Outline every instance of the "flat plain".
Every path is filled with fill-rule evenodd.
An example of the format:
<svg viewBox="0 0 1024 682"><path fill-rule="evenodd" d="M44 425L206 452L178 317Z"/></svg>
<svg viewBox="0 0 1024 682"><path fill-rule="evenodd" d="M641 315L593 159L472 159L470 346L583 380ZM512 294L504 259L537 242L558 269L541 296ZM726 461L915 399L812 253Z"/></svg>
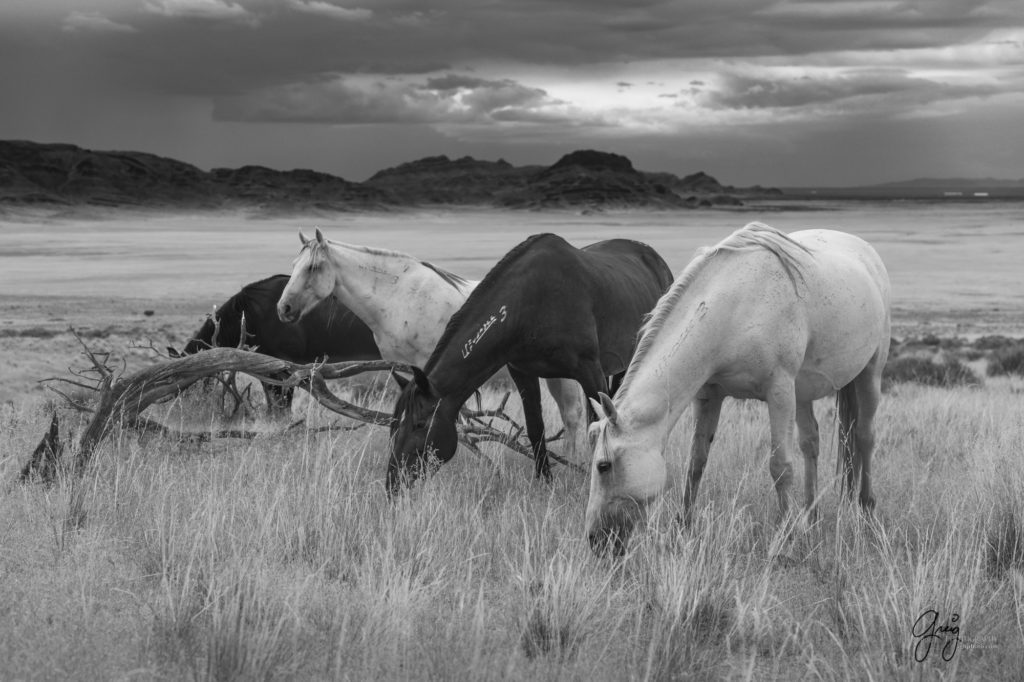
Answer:
<svg viewBox="0 0 1024 682"><path fill-rule="evenodd" d="M767 475L767 420L763 404L728 402L701 491L695 527L682 531L673 522L682 495L671 490L626 558L618 564L592 556L581 536L587 477L559 467L550 487L530 479L528 461L493 446L490 466L465 452L394 505L381 493L388 434L372 427L326 433L281 430L255 411L242 420L267 436L193 443L131 432L119 433L101 448L83 480L47 487L14 483L60 400L37 382L84 365L71 325L93 350L111 352L130 371L156 359L149 346L182 345L210 309L248 282L289 269L299 245L295 232L319 226L330 239L402 250L475 279L529 233L556 232L578 245L616 236L650 242L678 273L699 246L713 244L747 222L758 219L787 231L828 226L862 235L883 255L893 281L895 338L1024 336L1024 219L1019 204L880 203L802 205L803 210L573 213L447 210L295 217L130 214L54 215L28 210L0 216L0 648L0 679L709 679L1017 679L1024 663L1024 379L1018 376L985 377L985 358L969 360L982 383L952 388L899 384L885 395L881 409L875 476L878 510L869 520L841 501L831 478L836 443L831 406L821 400L823 520L789 537L775 525L775 498ZM226 420L209 400L190 394L161 409L161 418L190 429L210 429ZM670 460L680 475L691 426L686 415L672 434ZM305 401L295 409L311 425L334 420ZM362 396L389 411L390 394ZM73 411L60 407L67 429L75 423ZM957 626L958 641L936 629ZM549 429L558 414L547 404Z"/></svg>

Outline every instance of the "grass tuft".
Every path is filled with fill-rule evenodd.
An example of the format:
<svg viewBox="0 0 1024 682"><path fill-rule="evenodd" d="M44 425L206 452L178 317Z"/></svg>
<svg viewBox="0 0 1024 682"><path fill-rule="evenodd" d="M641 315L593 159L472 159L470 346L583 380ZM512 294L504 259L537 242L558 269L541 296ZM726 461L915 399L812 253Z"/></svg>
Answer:
<svg viewBox="0 0 1024 682"><path fill-rule="evenodd" d="M1001 347L992 351L987 368L987 374L990 376L1011 375L1024 376L1024 341L1018 340L1015 344Z"/></svg>
<svg viewBox="0 0 1024 682"><path fill-rule="evenodd" d="M981 379L957 358L950 357L942 361L935 361L925 358L913 356L895 357L886 363L883 373L883 385L890 385L900 383L914 383L945 388L952 388L964 386L976 386L981 384Z"/></svg>

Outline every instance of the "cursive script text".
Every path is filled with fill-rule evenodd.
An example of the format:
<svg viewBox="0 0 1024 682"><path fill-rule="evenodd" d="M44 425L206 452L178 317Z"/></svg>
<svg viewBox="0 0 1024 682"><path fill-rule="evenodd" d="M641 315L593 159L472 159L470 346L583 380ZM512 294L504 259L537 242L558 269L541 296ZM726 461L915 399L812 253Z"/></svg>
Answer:
<svg viewBox="0 0 1024 682"><path fill-rule="evenodd" d="M464 359L469 357L476 346L492 326L498 323L503 323L507 318L507 308L503 304L499 309L497 314L493 314L481 325L476 334L465 342L462 348L462 355Z"/></svg>
<svg viewBox="0 0 1024 682"><path fill-rule="evenodd" d="M914 657L917 662L922 662L927 659L932 647L939 639L942 643L941 656L944 661L949 662L955 655L960 641L959 614L955 613L943 624L939 624L939 611L930 609L923 612L914 624L911 635L917 640L914 649Z"/></svg>

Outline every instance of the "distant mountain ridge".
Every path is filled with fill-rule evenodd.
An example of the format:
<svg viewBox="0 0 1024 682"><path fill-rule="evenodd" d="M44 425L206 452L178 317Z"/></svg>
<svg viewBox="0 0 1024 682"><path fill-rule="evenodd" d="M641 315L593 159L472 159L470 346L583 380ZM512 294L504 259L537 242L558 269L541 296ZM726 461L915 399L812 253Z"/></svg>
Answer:
<svg viewBox="0 0 1024 682"><path fill-rule="evenodd" d="M251 165L238 168L216 168L208 172L181 161L142 152L93 151L68 144L49 144L26 141L0 141L0 204L39 205L84 205L118 207L182 207L204 209L247 207L274 210L365 210L436 204L477 205L516 208L678 208L742 204L742 197L766 197L782 195L779 190L758 187L741 189L723 185L702 171L681 178L669 173L648 173L636 170L626 156L584 149L566 155L550 166L513 166L504 160L482 161L468 156L453 160L445 156L428 157L381 170L362 183L311 170L282 171Z"/></svg>
<svg viewBox="0 0 1024 682"><path fill-rule="evenodd" d="M979 188L1024 188L1024 178L1015 180L1009 179L987 178L919 178L901 181L890 182L864 186L864 188L932 188L968 189Z"/></svg>

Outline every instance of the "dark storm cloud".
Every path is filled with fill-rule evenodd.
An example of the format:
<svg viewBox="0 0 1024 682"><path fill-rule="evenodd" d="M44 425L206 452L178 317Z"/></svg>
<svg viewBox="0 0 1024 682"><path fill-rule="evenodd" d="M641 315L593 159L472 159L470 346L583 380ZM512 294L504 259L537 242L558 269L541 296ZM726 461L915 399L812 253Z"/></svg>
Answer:
<svg viewBox="0 0 1024 682"><path fill-rule="evenodd" d="M703 101L707 106L718 109L780 109L818 105L834 107L850 106L858 100L886 98L886 108L911 103L921 104L939 100L999 94L1000 88L994 84L973 84L951 85L911 76L900 70L869 70L854 73L819 77L807 76L785 79L768 79L736 75L725 75L718 89L705 94Z"/></svg>
<svg viewBox="0 0 1024 682"><path fill-rule="evenodd" d="M449 153L448 145L478 145L464 150L515 158L523 148L546 153L584 146L647 154L648 166L688 171L694 159L729 159L731 180L753 170L744 153L765 161L767 171L817 129L815 140L890 156L883 163L922 157L907 135L893 134L895 120L944 118L943 135L971 131L964 139L989 136L1001 142L985 147L1003 167L1019 167L1010 114L978 126L985 111L1019 109L1024 101L1024 1L1004 0L496 0L400 0L2 0L0 8L0 129L13 135L122 148L189 149L211 165L241 158L259 164L261 152L283 164L310 166L319 153L323 170L359 177L378 169L380 157L400 162L407 153ZM884 161L876 159L863 168L843 165L843 173L869 172ZM795 160L790 167L818 179L819 171ZM929 161L955 163L967 155L958 155ZM338 152L354 145L363 155Z"/></svg>
<svg viewBox="0 0 1024 682"><path fill-rule="evenodd" d="M242 0L146 0L139 4L119 2L97 3L101 9L77 10L96 21L134 28L115 42L98 35L61 48L104 58L108 76L129 85L180 94L232 93L302 81L323 73L427 73L441 68L471 64L481 59L530 64L573 65L658 58L729 57L804 53L819 50L918 47L966 40L1024 15L1024 2L937 0L917 2L783 2L760 0L739 3L714 0L630 3L559 0L508 0L484 3L467 0L436 0L428 12L411 0L379 0L372 3L295 0L280 2ZM0 29L0 36L18 30L17 23L6 21ZM55 25L66 13L53 17Z"/></svg>
<svg viewBox="0 0 1024 682"><path fill-rule="evenodd" d="M483 123L491 120L551 122L568 119L551 109L564 103L548 96L544 90L528 87L509 79L490 80L456 74L449 74L421 82L407 82L399 80L364 80L339 77L286 85L215 100L214 116L217 120L254 122L289 121L328 123Z"/></svg>
<svg viewBox="0 0 1024 682"><path fill-rule="evenodd" d="M82 39L72 49L92 51L106 60L107 74L134 86L187 95L233 94L306 81L323 73L423 74L481 59L567 65L614 61L726 56L735 57L806 53L817 50L893 49L959 42L1024 15L1021 3L1013 1L955 0L900 1L892 0L755 0L740 3L715 0L623 3L585 0L524 0L482 3L468 0L436 0L425 13L420 3L403 0L376 0L371 9L358 3L320 0L255 1L251 0L145 0L133 11L122 3L111 4L110 18L97 11L71 13L64 21L71 26L86 15L93 24L125 27L135 34L114 42L97 37L91 44Z"/></svg>

